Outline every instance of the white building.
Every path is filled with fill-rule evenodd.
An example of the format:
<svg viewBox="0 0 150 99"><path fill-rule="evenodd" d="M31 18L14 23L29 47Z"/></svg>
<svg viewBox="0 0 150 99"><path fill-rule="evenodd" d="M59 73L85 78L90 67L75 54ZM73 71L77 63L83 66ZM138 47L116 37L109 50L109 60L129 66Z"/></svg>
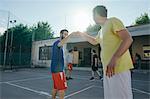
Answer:
<svg viewBox="0 0 150 99"><path fill-rule="evenodd" d="M127 27L132 36L134 41L130 49L130 51L133 57L134 57L136 53L139 53L141 56L144 64L148 64L148 63L150 59L150 44L149 40L150 36L150 24L145 24L147 25L131 26ZM55 41L60 38L57 38L53 39L39 41L36 41L32 43L32 57L31 62L32 60L32 66L40 66L49 67L51 62L51 56L52 46ZM91 58L91 49L95 49L99 55L100 53L100 45L94 46L88 43L85 39L78 37L73 37L68 41L66 49L68 50L70 49L74 49L75 46L78 49L79 53L79 66L82 67L88 67L90 66ZM92 36L96 36L97 34L98 33L93 33Z"/></svg>

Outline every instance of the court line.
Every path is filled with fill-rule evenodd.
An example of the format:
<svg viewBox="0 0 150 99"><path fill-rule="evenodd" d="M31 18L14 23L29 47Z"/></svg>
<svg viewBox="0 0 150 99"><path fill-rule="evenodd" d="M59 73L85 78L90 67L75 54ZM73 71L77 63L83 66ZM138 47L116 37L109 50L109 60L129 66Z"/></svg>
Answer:
<svg viewBox="0 0 150 99"><path fill-rule="evenodd" d="M150 83L150 81L146 81L140 80L133 80L131 81L138 82Z"/></svg>
<svg viewBox="0 0 150 99"><path fill-rule="evenodd" d="M68 95L64 97L65 99L72 96L80 93L89 89L94 87L94 85L87 87L81 90L74 92L73 93Z"/></svg>
<svg viewBox="0 0 150 99"><path fill-rule="evenodd" d="M150 95L150 93L145 91L139 90L141 89L132 88L134 92L140 92L141 93ZM104 87L98 86L93 86L98 88L102 88Z"/></svg>
<svg viewBox="0 0 150 99"><path fill-rule="evenodd" d="M134 90L141 93L145 94L150 95L150 93L145 91L140 90L135 88L131 88Z"/></svg>
<svg viewBox="0 0 150 99"><path fill-rule="evenodd" d="M48 93L43 91L39 91L26 87L21 86L16 84L12 84L12 83L7 82L4 84L7 84L18 88L26 90L32 92L36 93L40 95L43 95L51 97L53 96ZM58 98L57 96L56 98Z"/></svg>
<svg viewBox="0 0 150 99"><path fill-rule="evenodd" d="M17 80L12 80L8 81L0 82L0 84L2 83L6 83L10 82L8 83L16 82L20 82L24 81L35 80L40 79L49 78L51 76L48 76L44 77L35 77L37 78L33 77L35 78L30 78Z"/></svg>
<svg viewBox="0 0 150 99"><path fill-rule="evenodd" d="M145 83L150 83L150 81L146 81L138 80L132 80L133 82L131 83L136 82L134 83L139 83L140 81L140 85L145 85ZM78 76L80 75L74 77L74 78L79 79L83 80L81 79L86 80L90 80L88 78L91 76ZM104 81L98 80L100 79L96 79L93 81L102 82ZM90 81L90 82L94 82L92 81L94 80ZM141 83L142 82L144 83Z"/></svg>
<svg viewBox="0 0 150 99"><path fill-rule="evenodd" d="M8 82L20 82L25 81L34 80L46 78L49 78L51 76L46 76L44 77L31 78L23 79L18 80L14 80L2 82L0 82L0 84ZM77 79L90 80L88 78L91 76L75 76L76 80ZM145 81L137 80L133 80L131 81L138 82L145 82L145 83L150 81ZM99 81L97 78L96 81Z"/></svg>
<svg viewBox="0 0 150 99"><path fill-rule="evenodd" d="M91 80L90 79L90 75L89 77L85 76L86 77L82 76L74 76L74 78L84 80L89 80L90 82L97 81L101 81L98 77L94 77L97 79Z"/></svg>
<svg viewBox="0 0 150 99"><path fill-rule="evenodd" d="M103 89L103 86L98 86L94 85L94 87L101 88Z"/></svg>
<svg viewBox="0 0 150 99"><path fill-rule="evenodd" d="M45 77L31 78L25 79L15 80L3 82L0 82L0 84L3 83L11 84L11 82L17 82L26 81L39 79L48 78L51 76L47 76ZM139 90L141 89L132 88L133 90L146 94L150 95L150 93L145 91ZM75 76L76 79L82 79L87 80L87 77L91 77L89 76ZM141 81L139 80L131 80L134 81ZM92 86L94 87L98 87L100 86ZM146 81L144 82L148 82L150 81ZM99 81L98 79L97 81ZM141 82L143 82L142 80ZM84 77L84 78L83 79L83 77ZM102 87L100 87L100 88L101 88Z"/></svg>

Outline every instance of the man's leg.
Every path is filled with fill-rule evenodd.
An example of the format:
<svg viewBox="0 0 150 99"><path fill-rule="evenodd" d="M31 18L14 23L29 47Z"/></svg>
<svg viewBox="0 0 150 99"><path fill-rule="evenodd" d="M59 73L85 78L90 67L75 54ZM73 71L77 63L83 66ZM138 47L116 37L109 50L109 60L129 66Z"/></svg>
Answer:
<svg viewBox="0 0 150 99"><path fill-rule="evenodd" d="M70 74L68 69L67 68L66 79L69 80Z"/></svg>
<svg viewBox="0 0 150 99"><path fill-rule="evenodd" d="M60 79L58 88L59 90L59 95L60 99L64 99L65 93L66 88L67 90L67 84L65 76L66 75L62 72L60 72Z"/></svg>
<svg viewBox="0 0 150 99"><path fill-rule="evenodd" d="M72 68L72 64L68 64L68 73L67 78L72 79L71 76Z"/></svg>
<svg viewBox="0 0 150 99"><path fill-rule="evenodd" d="M74 79L71 77L72 71L73 70L68 71L70 72L69 75L69 79Z"/></svg>
<svg viewBox="0 0 150 99"><path fill-rule="evenodd" d="M53 87L54 85L52 92L52 99L56 99L56 95L59 90L60 99L64 99L65 90L67 89L67 85L65 73L63 72L57 72L59 73L52 74L53 80L54 80L53 85L54 83ZM63 92L63 90L64 90L64 91Z"/></svg>
<svg viewBox="0 0 150 99"><path fill-rule="evenodd" d="M65 67L64 72L67 76L68 68L69 67Z"/></svg>
<svg viewBox="0 0 150 99"><path fill-rule="evenodd" d="M53 88L52 91L52 99L56 99L57 91L58 90Z"/></svg>
<svg viewBox="0 0 150 99"><path fill-rule="evenodd" d="M141 69L141 60L139 60L139 69Z"/></svg>
<svg viewBox="0 0 150 99"><path fill-rule="evenodd" d="M96 73L98 74L100 80L103 80L103 78L99 71L97 69Z"/></svg>
<svg viewBox="0 0 150 99"><path fill-rule="evenodd" d="M91 76L90 80L94 80L94 71L92 69L91 74L92 72L92 78Z"/></svg>
<svg viewBox="0 0 150 99"><path fill-rule="evenodd" d="M71 76L71 72L72 71L68 70L68 75L69 79Z"/></svg>
<svg viewBox="0 0 150 99"><path fill-rule="evenodd" d="M98 70L96 72L100 78L101 75Z"/></svg>
<svg viewBox="0 0 150 99"><path fill-rule="evenodd" d="M70 64L70 68L69 72L70 72L69 76L71 77L68 78L72 79L71 74L72 74L73 66L74 65Z"/></svg>
<svg viewBox="0 0 150 99"><path fill-rule="evenodd" d="M92 77L94 77L94 71L92 69L92 73L91 71L92 74Z"/></svg>
<svg viewBox="0 0 150 99"><path fill-rule="evenodd" d="M56 84L57 80L57 73L52 73L53 86L52 93L52 99L56 99L57 90L56 86L57 82Z"/></svg>
<svg viewBox="0 0 150 99"><path fill-rule="evenodd" d="M65 94L65 90L59 90L59 95L60 99L64 99Z"/></svg>

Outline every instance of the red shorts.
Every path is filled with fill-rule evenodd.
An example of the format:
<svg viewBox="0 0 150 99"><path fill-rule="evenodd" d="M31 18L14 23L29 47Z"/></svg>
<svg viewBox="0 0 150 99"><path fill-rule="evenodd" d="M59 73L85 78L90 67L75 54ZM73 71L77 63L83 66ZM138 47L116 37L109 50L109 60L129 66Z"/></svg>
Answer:
<svg viewBox="0 0 150 99"><path fill-rule="evenodd" d="M68 69L70 72L73 68L73 64L69 63L68 65Z"/></svg>
<svg viewBox="0 0 150 99"><path fill-rule="evenodd" d="M66 78L64 72L60 72L56 73L52 73L52 76L54 89L60 90L64 90L67 89L67 85Z"/></svg>

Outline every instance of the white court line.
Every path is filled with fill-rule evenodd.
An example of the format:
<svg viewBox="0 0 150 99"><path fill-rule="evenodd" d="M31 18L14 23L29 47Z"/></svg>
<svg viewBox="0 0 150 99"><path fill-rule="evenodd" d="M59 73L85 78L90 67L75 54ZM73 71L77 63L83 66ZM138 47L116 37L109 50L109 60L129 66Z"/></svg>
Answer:
<svg viewBox="0 0 150 99"><path fill-rule="evenodd" d="M80 77L79 80L80 78L87 79L91 77L92 76L85 76L77 75L74 77ZM133 80L135 79L131 80L133 81L137 82L135 81L140 82L149 82L150 84L150 81L137 80Z"/></svg>
<svg viewBox="0 0 150 99"><path fill-rule="evenodd" d="M0 84L4 83L5 82L0 82Z"/></svg>
<svg viewBox="0 0 150 99"><path fill-rule="evenodd" d="M138 80L131 80L136 83L140 82L140 85L145 85L145 83L150 83L150 81L146 81ZM88 78L91 76L78 76L80 75L74 77L77 79L80 79L83 80L81 79L86 80L90 80ZM96 79L93 81L93 80L89 82L93 82L95 81L100 82L98 81L102 82L104 82L98 79ZM142 83L141 84L141 82L142 82Z"/></svg>
<svg viewBox="0 0 150 99"><path fill-rule="evenodd" d="M91 76L87 76L75 75L75 77L87 78L91 78Z"/></svg>
<svg viewBox="0 0 150 99"><path fill-rule="evenodd" d="M51 76L47 76L43 77L39 77L35 78L30 78L17 80L12 80L8 81L0 82L0 84L4 83L8 83L9 81L9 83L16 82L21 82L25 81L36 80L40 79L49 78ZM88 80L91 81L88 79L89 77L87 79L87 75L86 77L82 76L76 76L73 78L84 80ZM96 80L93 81L100 81L96 79ZM92 80L91 82L93 82Z"/></svg>
<svg viewBox="0 0 150 99"><path fill-rule="evenodd" d="M26 87L21 86L7 82L6 83L6 84L19 88L32 92L36 93L40 95L45 95L51 97L53 96L48 93L43 91L39 91ZM56 98L58 98L57 96Z"/></svg>
<svg viewBox="0 0 150 99"><path fill-rule="evenodd" d="M91 88L95 86L93 85L91 86L90 86L81 90L75 92L64 97L65 99L74 95L78 94Z"/></svg>
<svg viewBox="0 0 150 99"><path fill-rule="evenodd" d="M95 86L94 84L94 87L101 88L103 88L103 86Z"/></svg>
<svg viewBox="0 0 150 99"><path fill-rule="evenodd" d="M98 80L96 76L95 78L97 79L91 80L90 79L91 76L84 76L86 77L82 76L74 76L74 78L84 80L89 80L90 82L97 81L101 81L98 77Z"/></svg>
<svg viewBox="0 0 150 99"><path fill-rule="evenodd" d="M150 83L150 81L146 81L138 80L133 80L131 81L138 82Z"/></svg>
<svg viewBox="0 0 150 99"><path fill-rule="evenodd" d="M83 76L78 75L74 77L77 77L78 79L82 78L80 79L87 79L91 77L92 76L84 76ZM150 83L150 81L137 80L133 80L131 81L138 82L145 82L146 84L146 82Z"/></svg>
<svg viewBox="0 0 150 99"><path fill-rule="evenodd" d="M51 76L45 76L47 77L43 77L31 78L23 79L17 80L13 80L2 82L0 82L0 84L2 83L6 83L10 82L8 83L16 82L20 82L24 81L35 80L40 79L49 78Z"/></svg>
<svg viewBox="0 0 150 99"><path fill-rule="evenodd" d="M134 90L144 94L150 95L150 93L145 91L140 90L135 88L131 88Z"/></svg>
<svg viewBox="0 0 150 99"><path fill-rule="evenodd" d="M22 81L36 80L37 79L49 78L50 76L46 76L46 77L38 77L38 78L28 78L28 79L12 80L12 81L0 82L1 85L2 83L6 83L8 84L12 82L21 82ZM75 76L76 79L84 79L84 80L88 80L88 79L90 76ZM146 94L150 95L150 93L145 91L139 90L140 89L132 88L134 90ZM132 81L140 81L140 80L132 80ZM100 87L101 88L100 86L93 86L93 87ZM99 80L96 80L96 81L99 81ZM141 81L142 83L143 81ZM145 82L147 82L146 80ZM103 88L103 87L102 87Z"/></svg>

